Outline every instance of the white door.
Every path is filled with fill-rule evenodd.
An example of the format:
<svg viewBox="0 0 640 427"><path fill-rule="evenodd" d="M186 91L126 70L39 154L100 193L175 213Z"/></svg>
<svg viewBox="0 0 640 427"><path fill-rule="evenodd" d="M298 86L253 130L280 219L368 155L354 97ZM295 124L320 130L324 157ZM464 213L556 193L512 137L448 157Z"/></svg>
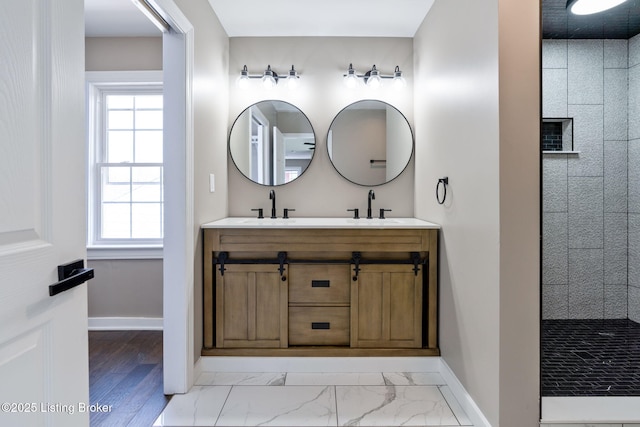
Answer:
<svg viewBox="0 0 640 427"><path fill-rule="evenodd" d="M84 35L83 0L1 0L0 5L0 405L0 426L89 426L88 402L87 294L86 283L54 296L49 296L49 285L58 281L57 266L85 257L84 74Z"/></svg>

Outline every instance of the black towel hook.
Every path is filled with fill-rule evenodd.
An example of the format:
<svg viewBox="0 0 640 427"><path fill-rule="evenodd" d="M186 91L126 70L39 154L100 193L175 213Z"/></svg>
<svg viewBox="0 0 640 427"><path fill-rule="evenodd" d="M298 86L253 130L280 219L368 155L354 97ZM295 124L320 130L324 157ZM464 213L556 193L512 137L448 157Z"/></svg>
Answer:
<svg viewBox="0 0 640 427"><path fill-rule="evenodd" d="M448 177L442 177L444 178L439 178L438 181L436 188L436 197L438 204L442 205L445 202L447 194ZM441 199L440 197L440 193L439 189L441 184L443 185L443 194Z"/></svg>

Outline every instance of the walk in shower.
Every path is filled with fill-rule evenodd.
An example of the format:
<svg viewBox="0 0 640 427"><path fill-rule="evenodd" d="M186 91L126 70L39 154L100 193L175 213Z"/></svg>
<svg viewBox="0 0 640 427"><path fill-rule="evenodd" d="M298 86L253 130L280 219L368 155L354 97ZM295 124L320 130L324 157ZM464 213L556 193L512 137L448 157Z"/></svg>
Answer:
<svg viewBox="0 0 640 427"><path fill-rule="evenodd" d="M640 396L640 0L632 0L598 16L582 17L567 14L565 0L543 0L542 83L542 170L543 249L542 282L541 393L543 397L543 420L545 397L594 396Z"/></svg>

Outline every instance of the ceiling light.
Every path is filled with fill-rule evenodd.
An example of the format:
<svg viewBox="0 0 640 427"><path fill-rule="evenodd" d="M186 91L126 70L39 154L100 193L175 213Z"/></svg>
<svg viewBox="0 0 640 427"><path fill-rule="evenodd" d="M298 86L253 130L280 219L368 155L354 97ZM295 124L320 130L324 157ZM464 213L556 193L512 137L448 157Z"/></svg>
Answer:
<svg viewBox="0 0 640 427"><path fill-rule="evenodd" d="M612 8L621 4L627 0L568 0L566 6L573 14L580 15L585 15L592 14L604 11Z"/></svg>

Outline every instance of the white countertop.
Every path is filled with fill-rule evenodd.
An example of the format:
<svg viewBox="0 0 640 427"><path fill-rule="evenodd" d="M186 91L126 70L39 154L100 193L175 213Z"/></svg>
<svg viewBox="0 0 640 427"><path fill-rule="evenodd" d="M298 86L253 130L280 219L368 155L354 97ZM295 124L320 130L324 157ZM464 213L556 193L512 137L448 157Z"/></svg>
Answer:
<svg viewBox="0 0 640 427"><path fill-rule="evenodd" d="M253 217L228 217L222 219L203 224L202 223L201 228L301 228L309 229L330 228L342 228L355 229L366 228L381 229L385 228L408 229L441 229L440 225L415 218L402 218L370 219L362 218L358 219L333 217L327 218L313 218L295 217L287 219L280 218L274 219L267 218L261 219Z"/></svg>

